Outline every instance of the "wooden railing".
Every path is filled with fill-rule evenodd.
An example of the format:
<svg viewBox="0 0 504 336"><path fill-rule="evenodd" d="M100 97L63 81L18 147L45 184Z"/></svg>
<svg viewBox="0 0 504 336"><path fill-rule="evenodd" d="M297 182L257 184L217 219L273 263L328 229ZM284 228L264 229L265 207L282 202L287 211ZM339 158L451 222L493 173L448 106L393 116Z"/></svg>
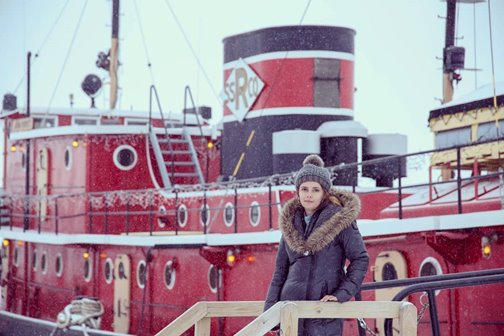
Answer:
<svg viewBox="0 0 504 336"><path fill-rule="evenodd" d="M174 336L182 334L194 325L196 336L210 336L210 322L212 317L235 317L256 316L258 317L234 335L236 336L263 335L280 323L281 335L288 336L298 336L298 318L391 318L399 320L398 327L400 336L412 336L417 334L417 311L415 306L408 302L370 301L347 302L343 303L312 301L285 301L277 303L264 313L263 310L264 301L253 301L251 302L198 302L158 333L156 336Z"/></svg>

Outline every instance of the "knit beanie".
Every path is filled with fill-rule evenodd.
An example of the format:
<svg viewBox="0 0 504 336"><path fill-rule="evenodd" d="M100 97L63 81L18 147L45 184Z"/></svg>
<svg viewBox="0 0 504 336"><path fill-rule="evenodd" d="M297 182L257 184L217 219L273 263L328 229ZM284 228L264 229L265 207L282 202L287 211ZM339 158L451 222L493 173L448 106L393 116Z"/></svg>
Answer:
<svg viewBox="0 0 504 336"><path fill-rule="evenodd" d="M295 182L296 190L299 190L300 185L305 182L310 181L314 182L318 182L325 191L328 192L332 184L331 181L330 173L324 166L324 162L318 155L312 154L306 157L303 162L303 167L300 169L295 178Z"/></svg>

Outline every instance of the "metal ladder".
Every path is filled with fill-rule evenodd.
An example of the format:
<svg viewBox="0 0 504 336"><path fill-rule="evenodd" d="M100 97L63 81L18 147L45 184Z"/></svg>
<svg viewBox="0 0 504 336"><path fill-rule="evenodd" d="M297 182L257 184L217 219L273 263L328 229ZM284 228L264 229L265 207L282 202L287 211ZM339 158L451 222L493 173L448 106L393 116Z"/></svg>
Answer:
<svg viewBox="0 0 504 336"><path fill-rule="evenodd" d="M166 137L160 138L153 129L149 133L152 146L160 172L164 188L171 188L174 184L185 185L180 183L176 183L178 179L184 178L189 179L197 178L197 183L204 184L204 178L191 137L186 128L182 128L181 139L171 139L169 133L165 132ZM180 147L187 147L184 149L173 149L173 145ZM183 167L186 169L182 173L179 169Z"/></svg>

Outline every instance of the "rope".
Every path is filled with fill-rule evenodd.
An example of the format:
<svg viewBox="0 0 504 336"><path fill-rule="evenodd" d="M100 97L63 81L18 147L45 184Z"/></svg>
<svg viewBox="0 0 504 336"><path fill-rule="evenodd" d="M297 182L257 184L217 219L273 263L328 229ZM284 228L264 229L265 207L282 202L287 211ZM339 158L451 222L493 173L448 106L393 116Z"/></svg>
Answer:
<svg viewBox="0 0 504 336"><path fill-rule="evenodd" d="M71 42L67 53L61 70L57 80L56 85L50 98L46 112L46 116L47 115L49 111L59 85L64 71L71 52L77 35L78 29L80 26L85 10L87 6L88 0L86 0L83 6L79 19L75 28Z"/></svg>
<svg viewBox="0 0 504 336"><path fill-rule="evenodd" d="M134 3L135 11L136 16L140 31L141 37L145 55L147 62L147 66L148 66L152 84L155 85L155 80L151 62L150 57L147 46L143 26L141 21L139 12L137 4L137 0L136 0L132 3Z"/></svg>
<svg viewBox="0 0 504 336"><path fill-rule="evenodd" d="M188 38L176 14L171 6L169 2L169 0L165 0L165 2L173 17L178 27L184 38L184 39L190 50L205 78L213 93L217 100L222 104L222 100L219 95L218 95L216 90L212 84L209 77L204 68L191 43Z"/></svg>
<svg viewBox="0 0 504 336"><path fill-rule="evenodd" d="M30 66L34 63L35 59L37 59L43 48L47 42L57 24L62 16L62 15L70 0L67 0L49 31L34 56L34 59L31 61ZM26 76L26 69L21 78L14 91L14 95L18 90L19 88L22 84Z"/></svg>
<svg viewBox="0 0 504 336"><path fill-rule="evenodd" d="M281 63L276 72L273 80L271 85L271 89L265 99L263 106L267 106L267 103L269 100L282 70L285 64L285 62L289 54L289 51L286 51L285 55L281 62ZM233 177L236 177L237 174L245 157L247 151L252 140L256 130L255 129L250 132L245 150L242 153L236 165L233 173ZM312 0L308 0L308 2L299 21L298 26L302 26L301 25L306 15L311 4ZM261 117L264 111L264 107L260 111L259 117ZM244 117L246 117L247 112Z"/></svg>
<svg viewBox="0 0 504 336"><path fill-rule="evenodd" d="M84 335L87 335L86 327L94 329L99 329L102 315L104 311L102 303L98 300L86 298L81 298L73 301L65 307L63 311L58 314L55 327L50 336L54 336L57 330L65 330L72 326L81 326Z"/></svg>

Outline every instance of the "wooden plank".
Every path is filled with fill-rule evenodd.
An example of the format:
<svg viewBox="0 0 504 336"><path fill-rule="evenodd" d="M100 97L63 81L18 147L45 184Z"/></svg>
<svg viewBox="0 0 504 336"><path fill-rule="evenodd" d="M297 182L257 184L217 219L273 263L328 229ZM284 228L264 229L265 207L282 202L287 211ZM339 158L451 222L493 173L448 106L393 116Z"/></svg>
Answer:
<svg viewBox="0 0 504 336"><path fill-rule="evenodd" d="M195 323L195 336L210 336L211 318L206 317Z"/></svg>
<svg viewBox="0 0 504 336"><path fill-rule="evenodd" d="M259 316L263 311L264 305L264 301L229 301L225 302L221 301L222 302L207 302L207 317L231 317L254 316Z"/></svg>
<svg viewBox="0 0 504 336"><path fill-rule="evenodd" d="M298 308L296 304L292 302L287 302L280 308L280 323L281 335L290 336L298 336Z"/></svg>
<svg viewBox="0 0 504 336"><path fill-rule="evenodd" d="M399 328L401 336L417 336L417 309L412 303L408 302L402 302L401 306L399 310Z"/></svg>
<svg viewBox="0 0 504 336"><path fill-rule="evenodd" d="M262 335L269 331L280 323L280 309L284 304L284 302L278 302L271 307L265 312L260 315L237 333L236 332L235 336L253 336Z"/></svg>
<svg viewBox="0 0 504 336"><path fill-rule="evenodd" d="M355 301L343 303L333 302L309 301L292 301L298 305L299 318L395 318L399 317L399 309L401 305L401 302L380 301Z"/></svg>
<svg viewBox="0 0 504 336"><path fill-rule="evenodd" d="M206 302L198 302L181 315L158 333L157 332L156 336L174 336L182 334L186 331L192 326L205 317L207 311Z"/></svg>

